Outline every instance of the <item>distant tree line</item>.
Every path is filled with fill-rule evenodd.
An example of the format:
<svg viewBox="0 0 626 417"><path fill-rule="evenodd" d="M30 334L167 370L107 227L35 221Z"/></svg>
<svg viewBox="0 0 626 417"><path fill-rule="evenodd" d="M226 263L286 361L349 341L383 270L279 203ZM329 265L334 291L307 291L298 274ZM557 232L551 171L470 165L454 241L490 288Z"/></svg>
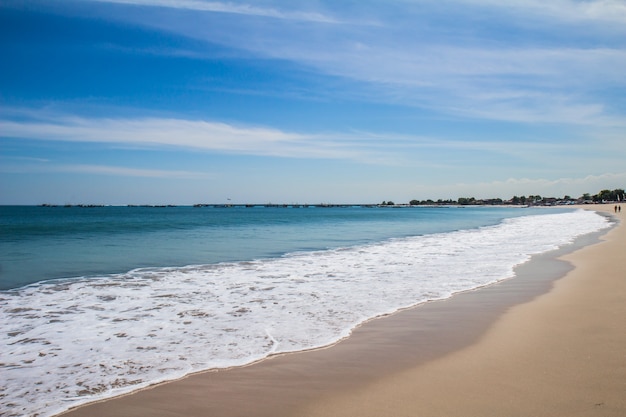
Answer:
<svg viewBox="0 0 626 417"><path fill-rule="evenodd" d="M469 205L559 205L592 203L613 202L619 202L624 201L625 195L624 189L617 189L613 190L603 190L594 195L586 193L576 199L566 194L563 198L549 197L544 197L540 195L518 196L514 196L509 200L504 200L500 198L484 199L477 199L473 197L461 197L456 200L449 199L445 200L439 199L435 201L431 199L423 200L411 200L408 204L412 206L427 205L460 205L464 206ZM383 202L382 205L395 205L390 201L388 202Z"/></svg>
<svg viewBox="0 0 626 417"><path fill-rule="evenodd" d="M603 190L593 196L589 196L589 194L584 194L583 197L589 198L595 202L609 202L624 201L625 194L624 193L624 189L617 189L613 190Z"/></svg>

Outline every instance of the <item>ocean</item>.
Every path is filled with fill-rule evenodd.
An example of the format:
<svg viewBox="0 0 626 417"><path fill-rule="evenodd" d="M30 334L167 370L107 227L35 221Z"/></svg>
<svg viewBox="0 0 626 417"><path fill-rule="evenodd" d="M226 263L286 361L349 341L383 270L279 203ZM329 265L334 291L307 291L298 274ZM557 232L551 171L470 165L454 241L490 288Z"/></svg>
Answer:
<svg viewBox="0 0 626 417"><path fill-rule="evenodd" d="M370 207L238 207L18 207L0 206L0 373L0 414L7 416L54 415L80 404L102 399L203 370L245 365L274 354L323 347L348 336L351 330L368 319L513 277L515 266L529 260L531 256L570 244L578 237L611 227L610 220L596 213L568 208L545 209L489 207L404 208Z"/></svg>

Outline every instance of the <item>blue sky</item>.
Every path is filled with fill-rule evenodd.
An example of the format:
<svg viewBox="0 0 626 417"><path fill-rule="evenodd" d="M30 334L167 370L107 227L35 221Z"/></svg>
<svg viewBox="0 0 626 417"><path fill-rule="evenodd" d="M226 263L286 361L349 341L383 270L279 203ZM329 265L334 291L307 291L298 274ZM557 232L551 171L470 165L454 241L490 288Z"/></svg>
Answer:
<svg viewBox="0 0 626 417"><path fill-rule="evenodd" d="M525 0L416 0L308 1L98 0L64 1L0 0L0 204L81 203L108 204L180 204L238 202L268 203L374 203L386 200L510 197L516 195L573 196L626 186L626 5L625 1Z"/></svg>

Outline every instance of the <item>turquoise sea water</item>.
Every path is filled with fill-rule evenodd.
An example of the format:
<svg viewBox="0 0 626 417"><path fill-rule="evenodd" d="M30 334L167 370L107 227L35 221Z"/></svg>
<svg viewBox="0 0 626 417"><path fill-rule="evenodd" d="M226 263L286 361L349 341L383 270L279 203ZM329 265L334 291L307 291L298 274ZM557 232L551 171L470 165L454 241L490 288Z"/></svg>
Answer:
<svg viewBox="0 0 626 417"><path fill-rule="evenodd" d="M280 256L288 253L351 246L394 238L458 230L496 224L504 218L528 214L529 209L511 208L421 208L335 207L331 208L235 207L227 208L205 207L96 207L92 208L64 207L0 206L0 289L15 288L43 280L125 272L138 267L166 267L250 260Z"/></svg>
<svg viewBox="0 0 626 417"><path fill-rule="evenodd" d="M77 405L125 393L202 370L245 365L274 354L304 350L329 345L349 335L351 330L368 319L513 277L514 267L536 255L572 243L576 238L611 226L607 218L584 210L468 207L464 208L272 207L245 208L183 207L0 207L0 400L0 416L52 416Z"/></svg>

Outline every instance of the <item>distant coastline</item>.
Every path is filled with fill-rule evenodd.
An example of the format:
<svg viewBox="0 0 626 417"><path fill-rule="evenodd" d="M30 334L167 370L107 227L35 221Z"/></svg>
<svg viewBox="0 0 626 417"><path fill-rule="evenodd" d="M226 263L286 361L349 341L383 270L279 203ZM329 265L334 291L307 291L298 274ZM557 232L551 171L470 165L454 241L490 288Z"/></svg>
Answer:
<svg viewBox="0 0 626 417"><path fill-rule="evenodd" d="M287 204L283 203L279 204L269 203L260 204L252 203L198 203L191 205L161 204L128 204L127 207L141 207L156 208L187 207L192 206L196 208L212 207L217 208L230 208L235 207L258 208L335 208L362 207L366 208L383 207L391 207L398 208L405 207L478 206L516 206L520 207L543 206L560 206L590 204L612 204L624 202L626 195L624 189L616 189L614 190L603 190L593 195L586 193L576 199L566 194L563 198L553 197L543 197L539 195L515 196L507 200L500 198L478 199L474 197L461 197L456 200L449 199L445 200L441 199L412 200L408 203L401 203L397 204L392 201L385 201L381 203L335 204L331 203L303 204L293 203ZM73 207L86 208L93 208L106 207L106 204L56 204L45 203L37 205L43 207L60 207L69 208Z"/></svg>

